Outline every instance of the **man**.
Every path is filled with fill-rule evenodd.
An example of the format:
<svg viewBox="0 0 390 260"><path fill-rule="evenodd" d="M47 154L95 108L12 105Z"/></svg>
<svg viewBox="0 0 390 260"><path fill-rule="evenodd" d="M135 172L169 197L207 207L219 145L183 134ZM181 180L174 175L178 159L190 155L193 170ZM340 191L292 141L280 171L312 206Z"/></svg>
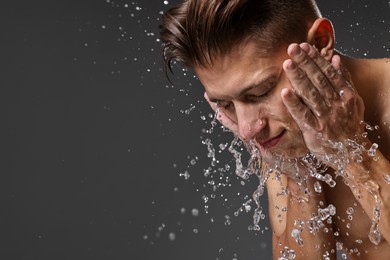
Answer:
<svg viewBox="0 0 390 260"><path fill-rule="evenodd" d="M205 89L205 97L214 110L218 110L219 121L246 142L250 141L255 144L270 172L266 183L269 201L270 219L273 232L273 254L275 259L319 259L336 259L336 249L343 248L352 259L388 259L390 254L390 104L388 100L390 81L390 65L387 59L370 60L347 57L334 50L334 37L333 26L329 20L322 18L316 4L311 0L187 0L164 14L161 29L161 38L164 45L164 59L169 69L172 61L178 61L194 70ZM283 163L275 164L276 158L284 158ZM363 122L369 122L373 127Z"/></svg>

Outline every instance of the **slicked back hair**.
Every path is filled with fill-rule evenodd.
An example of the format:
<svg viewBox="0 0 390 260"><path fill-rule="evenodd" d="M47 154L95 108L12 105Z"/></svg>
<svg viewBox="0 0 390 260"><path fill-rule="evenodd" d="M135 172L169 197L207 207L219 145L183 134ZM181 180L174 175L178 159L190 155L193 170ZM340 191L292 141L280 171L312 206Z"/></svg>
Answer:
<svg viewBox="0 0 390 260"><path fill-rule="evenodd" d="M213 60L220 55L228 54L232 48L253 40L257 41L260 52L271 52L292 42L300 42L305 40L310 23L321 15L314 0L184 0L183 2L164 13L160 30L160 38L163 44L163 58L165 71L171 70L172 62L177 61L188 67L198 67L210 68L213 64Z"/></svg>

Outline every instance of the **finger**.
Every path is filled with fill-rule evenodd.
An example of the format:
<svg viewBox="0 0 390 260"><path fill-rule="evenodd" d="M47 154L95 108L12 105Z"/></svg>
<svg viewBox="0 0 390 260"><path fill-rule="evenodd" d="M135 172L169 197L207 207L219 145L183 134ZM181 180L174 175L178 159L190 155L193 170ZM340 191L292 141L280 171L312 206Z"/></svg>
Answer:
<svg viewBox="0 0 390 260"><path fill-rule="evenodd" d="M353 83L352 82L352 78L350 73L342 63L339 55L334 55L332 58L331 63L334 68L338 71L339 75L340 75L345 79L348 84L349 87L354 91Z"/></svg>
<svg viewBox="0 0 390 260"><path fill-rule="evenodd" d="M290 113L297 124L302 131L310 129L317 129L317 120L316 118L308 107L304 105L301 101L290 89L286 88L282 89L281 94L282 100L287 109Z"/></svg>
<svg viewBox="0 0 390 260"><path fill-rule="evenodd" d="M345 99L345 100L349 100L351 98L355 95L355 91L353 85L351 76L349 72L341 63L340 56L336 55L335 54L332 58L331 62L332 66L336 69L338 73L341 77L340 81L342 81L340 84L339 92L339 96Z"/></svg>
<svg viewBox="0 0 390 260"><path fill-rule="evenodd" d="M340 97L340 91L345 92L346 87L350 88L349 85L350 85L347 79L343 77L342 73L340 73L340 58L337 54L332 57L332 64L328 61L322 56L311 46L307 43L302 43L300 46L307 54L316 65L321 69L323 73L326 77L334 91L333 94L335 94L334 98ZM351 89L347 90L347 91L351 92ZM350 76L344 75L348 77Z"/></svg>
<svg viewBox="0 0 390 260"><path fill-rule="evenodd" d="M311 110L315 115L320 116L324 114L329 111L328 106L326 102L315 87L313 86L311 82L306 76L295 64L295 63L290 60L286 60L283 64L283 69L284 69L289 80L296 93L304 102Z"/></svg>
<svg viewBox="0 0 390 260"><path fill-rule="evenodd" d="M318 58L315 56L316 50L307 44L308 46L312 48L311 50L312 57L302 49L300 45L296 44L291 44L287 51L291 58L307 76L314 86L318 91L325 101L328 101L337 98L337 93L334 89L331 83L327 77L327 74L323 72L323 68L326 70L333 66L328 62L324 62L319 65L313 60L312 56ZM331 102L327 102L328 106ZM337 74L336 70L334 74ZM324 61L324 59L320 56Z"/></svg>

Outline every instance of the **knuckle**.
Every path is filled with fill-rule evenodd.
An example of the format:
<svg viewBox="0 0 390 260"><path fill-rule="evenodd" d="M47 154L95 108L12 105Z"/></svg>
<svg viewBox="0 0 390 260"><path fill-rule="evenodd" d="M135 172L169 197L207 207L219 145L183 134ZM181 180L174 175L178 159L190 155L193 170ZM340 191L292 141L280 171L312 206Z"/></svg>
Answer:
<svg viewBox="0 0 390 260"><path fill-rule="evenodd" d="M300 66L306 66L308 65L310 60L307 55L304 55L300 61L299 62Z"/></svg>
<svg viewBox="0 0 390 260"><path fill-rule="evenodd" d="M336 79L340 76L337 72L333 67L333 66L329 64L330 65L326 66L325 71L326 76L330 79L332 79L330 80Z"/></svg>
<svg viewBox="0 0 390 260"><path fill-rule="evenodd" d="M326 76L325 75L321 73L321 74L316 75L315 78L315 83L322 87L326 86L328 84L328 80Z"/></svg>
<svg viewBox="0 0 390 260"><path fill-rule="evenodd" d="M300 69L296 77L298 80L304 80L306 76Z"/></svg>
<svg viewBox="0 0 390 260"><path fill-rule="evenodd" d="M313 59L314 60L318 59L319 54L315 49L311 47L309 50L309 52L307 53L309 57Z"/></svg>
<svg viewBox="0 0 390 260"><path fill-rule="evenodd" d="M302 104L301 106L301 102L298 98L296 99L295 99L292 101L290 103L291 108L296 111L298 110L298 111L303 109Z"/></svg>

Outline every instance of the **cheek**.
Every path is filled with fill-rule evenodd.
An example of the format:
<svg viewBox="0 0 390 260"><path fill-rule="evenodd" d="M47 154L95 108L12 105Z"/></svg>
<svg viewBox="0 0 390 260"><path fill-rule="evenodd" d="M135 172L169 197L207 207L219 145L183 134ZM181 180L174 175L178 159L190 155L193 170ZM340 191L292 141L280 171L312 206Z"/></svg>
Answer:
<svg viewBox="0 0 390 260"><path fill-rule="evenodd" d="M275 92L270 100L268 104L268 109L269 115L273 118L277 119L279 121L291 121L292 119L291 115L288 111L283 102L280 94L281 90L282 89L276 89Z"/></svg>
<svg viewBox="0 0 390 260"><path fill-rule="evenodd" d="M278 84L275 88L271 98L270 99L268 104L270 113L274 115L279 117L284 120L288 120L292 119L290 114L286 108L283 102L281 97L281 93L282 89L287 88L288 88L292 89L291 85L284 72L283 73Z"/></svg>

